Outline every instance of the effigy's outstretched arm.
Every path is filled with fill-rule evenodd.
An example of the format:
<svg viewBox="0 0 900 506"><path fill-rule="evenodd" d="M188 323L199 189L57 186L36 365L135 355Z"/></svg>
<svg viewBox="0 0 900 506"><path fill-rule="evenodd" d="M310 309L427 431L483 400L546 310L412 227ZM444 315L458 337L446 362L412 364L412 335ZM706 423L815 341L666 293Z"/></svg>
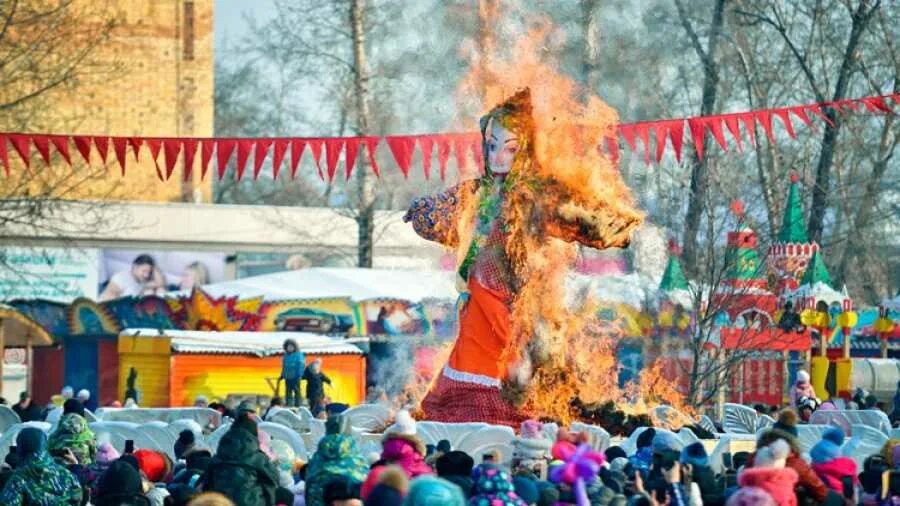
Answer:
<svg viewBox="0 0 900 506"><path fill-rule="evenodd" d="M586 246L599 249L628 246L631 233L643 222L643 216L629 205L599 200L589 203L572 198L563 198L548 212L547 229L548 235L570 242L578 242Z"/></svg>
<svg viewBox="0 0 900 506"><path fill-rule="evenodd" d="M473 185L462 183L435 194L414 199L402 220L407 223L411 223L415 232L424 239L436 242L448 247L455 247L459 240L457 227L458 215L462 206L462 202L472 191Z"/></svg>

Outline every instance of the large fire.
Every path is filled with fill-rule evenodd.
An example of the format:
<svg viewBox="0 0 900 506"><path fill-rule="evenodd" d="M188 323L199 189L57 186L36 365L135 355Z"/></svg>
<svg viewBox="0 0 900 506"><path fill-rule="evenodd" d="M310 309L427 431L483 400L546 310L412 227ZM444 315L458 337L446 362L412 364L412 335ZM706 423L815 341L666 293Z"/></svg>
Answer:
<svg viewBox="0 0 900 506"><path fill-rule="evenodd" d="M525 216L509 216L507 253L520 281L511 310L512 340L505 363L513 364L503 388L504 395L531 416L568 423L579 416L574 404L597 405L611 401L628 411L643 412L657 403L681 404L681 396L670 390L670 382L658 381L660 370L657 366L644 371L639 384L619 389L615 348L618 340L626 336L596 324L596 305L588 300L577 308L567 307L564 279L577 254L574 245L534 232L532 224ZM540 198L543 205L555 208L560 214L599 230L605 246L626 244L631 227L622 229L621 222L638 223L641 216L614 163L598 147L604 139L614 135L618 119L617 112L542 57L546 56L545 44L554 29L547 21L538 22L512 44L502 47L494 37L485 37L472 67L457 88L461 110L486 110L523 88L530 88L534 125L534 170L538 176L561 183L541 189L540 195L520 191L508 198ZM458 216L460 239L459 257L465 256L473 215ZM420 393L424 382L421 378L410 390ZM511 200L509 210L525 209ZM435 371L444 361L435 361Z"/></svg>

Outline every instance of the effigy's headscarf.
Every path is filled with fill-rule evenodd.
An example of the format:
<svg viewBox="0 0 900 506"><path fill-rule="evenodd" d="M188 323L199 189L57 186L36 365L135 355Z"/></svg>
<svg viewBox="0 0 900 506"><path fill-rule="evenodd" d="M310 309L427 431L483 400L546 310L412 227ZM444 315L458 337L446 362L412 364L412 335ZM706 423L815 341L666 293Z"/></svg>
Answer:
<svg viewBox="0 0 900 506"><path fill-rule="evenodd" d="M69 448L78 459L80 464L88 465L94 463L96 454L96 440L85 419L76 413L68 413L61 418L58 426L49 439L49 450L52 452Z"/></svg>

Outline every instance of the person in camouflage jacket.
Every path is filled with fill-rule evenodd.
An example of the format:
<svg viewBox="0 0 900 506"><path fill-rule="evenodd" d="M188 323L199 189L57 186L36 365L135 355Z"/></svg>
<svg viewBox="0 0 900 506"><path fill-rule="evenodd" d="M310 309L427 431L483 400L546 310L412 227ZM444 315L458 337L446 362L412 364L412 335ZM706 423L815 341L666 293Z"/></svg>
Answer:
<svg viewBox="0 0 900 506"><path fill-rule="evenodd" d="M11 506L48 506L81 505L83 492L75 476L64 467L53 462L46 450L47 437L40 429L28 427L18 433L16 449L20 462L0 494L0 504Z"/></svg>

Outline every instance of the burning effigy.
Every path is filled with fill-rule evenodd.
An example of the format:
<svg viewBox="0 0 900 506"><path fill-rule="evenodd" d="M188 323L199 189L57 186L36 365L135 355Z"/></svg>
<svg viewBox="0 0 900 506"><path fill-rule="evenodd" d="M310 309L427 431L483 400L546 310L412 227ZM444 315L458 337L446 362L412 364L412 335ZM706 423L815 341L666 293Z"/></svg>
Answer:
<svg viewBox="0 0 900 506"><path fill-rule="evenodd" d="M514 425L529 417L550 418L566 422L573 418L573 399L593 403L609 400L617 388L617 371L610 339L592 330L592 308L567 308L564 279L577 254L576 243L599 249L628 246L631 233L642 223L642 215L612 161L597 146L616 129L617 113L595 96L586 94L571 80L530 56L533 44L523 43L509 60L492 61L490 77L474 75L485 103L498 103L480 121L484 170L480 177L467 180L443 192L414 200L405 218L420 236L457 251L458 279L463 301L460 313L458 336L446 364L421 403L421 413L426 419L448 422L478 421ZM535 41L540 34L523 39Z"/></svg>

